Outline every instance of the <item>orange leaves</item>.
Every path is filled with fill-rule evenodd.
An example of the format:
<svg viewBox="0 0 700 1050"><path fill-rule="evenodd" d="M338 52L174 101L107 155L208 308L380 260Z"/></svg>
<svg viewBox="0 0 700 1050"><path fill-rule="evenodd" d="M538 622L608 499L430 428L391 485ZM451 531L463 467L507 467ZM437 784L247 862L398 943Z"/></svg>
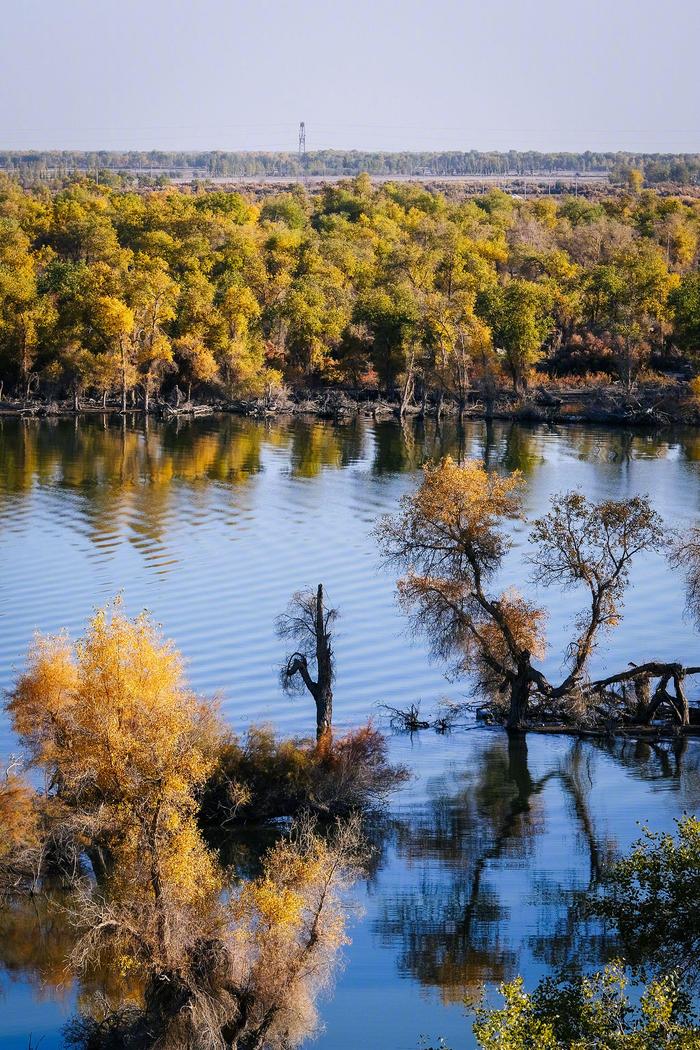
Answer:
<svg viewBox="0 0 700 1050"><path fill-rule="evenodd" d="M377 534L388 559L425 575L447 577L470 581L470 586L477 583L477 578L490 573L497 567L509 543L498 528L502 519L520 516L521 510L522 476L517 472L504 477L487 471L479 461L469 459L462 465L447 457L437 464L425 466L423 483L415 494L402 500L402 513L395 518L386 518L378 525Z"/></svg>
<svg viewBox="0 0 700 1050"><path fill-rule="evenodd" d="M294 782L334 768L346 779L348 755L280 744L264 731L252 733L246 756L219 723L216 708L197 699L185 687L180 656L144 615L129 620L117 605L98 611L75 646L64 636L36 641L9 705L15 726L31 746L34 763L44 768L51 789L41 799L10 773L0 784L0 867L14 875L15 860L41 854L47 831L92 857L97 885L82 879L71 894L71 921L76 932L68 963L75 972L104 965L123 991L130 981L144 996L146 1010L164 982L177 982L177 1013L158 1008L163 1046L192 1042L181 1031L211 1035L211 1045L218 1044L223 1026L241 1023L254 1035L276 1030L271 1045L297 1043L315 1026L314 996L332 974L336 951L346 941L343 891L360 871L359 825L353 820L320 837L309 820L293 827L290 837L277 842L264 858L262 874L236 891L220 858L206 847L197 823L201 788L217 761L236 757L243 773L252 766L264 784L283 766L288 774L279 790L288 792ZM377 776L384 772L383 753L369 728L350 751L378 757ZM234 806L249 804L254 793L246 782L228 779Z"/></svg>
<svg viewBox="0 0 700 1050"><path fill-rule="evenodd" d="M166 892L173 902L180 906L191 906L211 903L221 891L225 881L223 872L213 854L205 848L197 824L193 818L184 818L163 832L159 849L160 870Z"/></svg>
<svg viewBox="0 0 700 1050"><path fill-rule="evenodd" d="M288 888L281 888L268 879L249 883L242 891L239 905L241 909L239 915L256 919L266 928L281 926L292 927L298 924L303 905L303 896Z"/></svg>
<svg viewBox="0 0 700 1050"><path fill-rule="evenodd" d="M161 797L183 798L206 777L212 763L195 741L203 704L184 688L181 659L168 642L164 642L146 615L130 620L116 606L96 613L82 639L73 647L65 636L37 639L30 651L27 670L20 678L8 706L17 732L30 744L35 762L44 766L70 790L89 773L93 788L103 800L138 803L156 787Z"/></svg>
<svg viewBox="0 0 700 1050"><path fill-rule="evenodd" d="M424 467L424 479L417 493L403 499L401 515L383 522L377 531L386 555L408 571L398 582L400 601L413 617L417 626L429 635L434 654L446 658L457 656L455 671L472 670L472 663L487 670L488 682L500 687L529 647L532 653L541 647L540 613L517 596L504 596L499 600L486 593L485 583L498 567L510 543L500 526L504 519L520 516L523 480L519 472L503 477L486 470L482 463L471 459L460 465L447 456L439 464ZM481 686L490 692L490 686L481 675Z"/></svg>
<svg viewBox="0 0 700 1050"><path fill-rule="evenodd" d="M497 604L504 622L519 649L528 651L533 658L543 659L546 649L546 638L545 634L546 612L530 603L515 589L511 588L497 599ZM479 632L486 642L490 653L496 657L499 663L508 666L511 661L510 653L503 627L493 620L480 625Z"/></svg>
<svg viewBox="0 0 700 1050"><path fill-rule="evenodd" d="M77 699L78 675L70 642L64 634L49 638L37 636L29 651L27 672L21 676L7 706L13 722L13 727L30 751L33 761L40 765L50 765L56 762L58 750L66 745L65 737Z"/></svg>
<svg viewBox="0 0 700 1050"><path fill-rule="evenodd" d="M295 940L300 948L311 949L317 944L333 951L344 942L344 913L337 894L353 881L361 865L359 825L356 820L336 826L335 832L326 837L316 834L313 823L302 819L294 828L291 838L279 840L265 855L261 876L243 887L232 905L233 914L241 929L256 940L260 951L269 950L269 937Z"/></svg>
<svg viewBox="0 0 700 1050"><path fill-rule="evenodd" d="M427 465L424 469L424 481L414 501L415 507L426 519L453 529L468 530L473 534L479 529L492 527L498 518L517 516L520 511L520 497L523 481L518 471L505 477L486 471L482 463L476 460L469 460L460 465L448 456L435 466Z"/></svg>
<svg viewBox="0 0 700 1050"><path fill-rule="evenodd" d="M12 770L8 770L0 780L0 863L18 851L36 846L39 840L38 824L34 793L21 777Z"/></svg>

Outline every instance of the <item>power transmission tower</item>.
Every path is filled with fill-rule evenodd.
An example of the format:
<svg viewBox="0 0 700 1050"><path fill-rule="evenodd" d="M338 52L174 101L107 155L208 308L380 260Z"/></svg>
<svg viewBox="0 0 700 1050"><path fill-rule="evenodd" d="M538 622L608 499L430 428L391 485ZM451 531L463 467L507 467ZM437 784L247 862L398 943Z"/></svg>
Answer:
<svg viewBox="0 0 700 1050"><path fill-rule="evenodd" d="M298 152L299 160L302 164L305 161L306 153L306 145L305 122L301 120L299 127Z"/></svg>

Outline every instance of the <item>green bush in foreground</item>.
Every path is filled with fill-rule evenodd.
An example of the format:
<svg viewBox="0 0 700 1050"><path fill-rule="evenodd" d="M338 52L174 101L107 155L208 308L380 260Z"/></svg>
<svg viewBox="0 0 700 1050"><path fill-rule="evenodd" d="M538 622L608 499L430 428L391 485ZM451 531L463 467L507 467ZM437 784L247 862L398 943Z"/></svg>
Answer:
<svg viewBox="0 0 700 1050"><path fill-rule="evenodd" d="M626 954L632 964L662 972L677 969L692 978L697 978L700 965L700 818L688 815L677 822L678 834L655 833L644 828L644 835L634 846L630 854L617 862L609 873L604 896L593 900L591 906L593 911L616 926Z"/></svg>
<svg viewBox="0 0 700 1050"><path fill-rule="evenodd" d="M644 991L638 1005L633 1005L626 991L627 979L624 965L615 962L596 974L571 979L555 978L542 981L533 993L524 992L522 977L501 987L505 1005L499 1009L482 1006L477 1008L474 1030L479 1046L486 1050L648 1050L700 1048L700 1028L675 974L650 981Z"/></svg>
<svg viewBox="0 0 700 1050"><path fill-rule="evenodd" d="M602 895L590 901L590 910L615 926L631 968L618 961L593 975L549 978L528 994L520 977L500 988L505 1004L498 1009L482 1003L475 1011L474 1033L482 1050L648 1050L700 1048L700 1022L691 1008L691 988L700 968L700 819L689 814L677 822L677 834L654 833L645 828L643 837L611 869ZM633 1003L627 993L628 973L651 979Z"/></svg>

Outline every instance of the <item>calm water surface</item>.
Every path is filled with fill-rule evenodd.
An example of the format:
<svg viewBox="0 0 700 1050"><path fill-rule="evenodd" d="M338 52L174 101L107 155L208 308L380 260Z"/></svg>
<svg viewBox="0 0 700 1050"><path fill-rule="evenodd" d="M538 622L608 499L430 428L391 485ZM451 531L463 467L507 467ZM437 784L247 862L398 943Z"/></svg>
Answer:
<svg viewBox="0 0 700 1050"><path fill-rule="evenodd" d="M593 498L650 493L659 511L674 525L700 518L700 433L643 435L589 428L553 430L502 424L408 430L389 424L258 423L226 417L176 425L0 421L0 688L10 687L34 631L79 630L93 607L121 592L128 612L149 608L186 656L193 686L218 696L233 727L271 721L283 733L309 733L314 718L309 702L282 696L276 673L281 651L272 625L293 590L322 581L340 611L336 718L345 727L381 716L376 704L420 701L426 712L444 696L459 697L467 685L450 683L428 658L425 642L409 635L393 596L394 577L380 567L371 533L373 523L416 486L421 462L444 453L481 457L496 470L521 469L527 478L527 515L541 514L553 492L579 486ZM667 829L682 811L699 809L700 749L692 742L685 748L583 744L567 739L536 738L511 746L499 732L477 729L447 737L393 738L392 749L417 775L391 806L375 870L356 895L362 907L334 994L321 1004L326 1030L315 1044L325 1050L356 1050L357 1046L415 1050L421 1036L445 1036L454 1048L473 1046L462 1000L482 984L523 972L530 983L553 966L575 958L594 964L609 950L597 928L580 928L572 907L614 855L638 835L637 821ZM60 985L62 931L55 915L37 924L36 914L20 910L0 920L0 1047L25 1049L30 1031L46 1050L60 1046L60 1029L75 1006L75 992ZM596 671L616 670L630 660L654 657L697 661L698 636L684 617L681 586L660 555L639 562L622 626L596 655ZM548 671L557 674L579 596L544 592L537 596L550 610ZM516 525L501 584L527 586L526 525ZM6 722L1 721L0 755L16 747Z"/></svg>

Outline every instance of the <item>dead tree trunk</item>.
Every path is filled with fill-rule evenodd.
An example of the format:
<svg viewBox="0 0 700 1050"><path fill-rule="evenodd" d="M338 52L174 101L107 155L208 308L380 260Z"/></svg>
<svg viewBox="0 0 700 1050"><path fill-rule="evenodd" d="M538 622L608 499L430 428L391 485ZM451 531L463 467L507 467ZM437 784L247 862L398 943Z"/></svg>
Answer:
<svg viewBox="0 0 700 1050"><path fill-rule="evenodd" d="M634 684L637 716L641 724L650 724L657 711L664 706L669 710L673 719L681 726L688 726L690 719L689 703L684 687L684 680L687 676L700 674L700 666L684 666L678 663L663 663L651 660L645 664L633 666L626 671L589 684L589 693L620 684ZM659 679L652 695L650 688L650 679ZM668 685L673 682L673 692L669 692Z"/></svg>
<svg viewBox="0 0 700 1050"><path fill-rule="evenodd" d="M527 716L530 692L530 677L526 669L520 669L512 678L510 684L510 703L507 721L507 728L509 732L520 732L525 728Z"/></svg>
<svg viewBox="0 0 700 1050"><path fill-rule="evenodd" d="M330 627L337 614L336 610L325 608L323 586L319 584L315 593L307 592L296 594L290 603L289 611L278 620L278 632L283 636L291 636L303 643L301 648L289 656L283 669L283 681L289 685L298 674L316 704L316 735L318 741L330 735L332 730L334 659ZM309 667L309 660L316 660L316 680L312 676Z"/></svg>
<svg viewBox="0 0 700 1050"><path fill-rule="evenodd" d="M323 585L319 584L317 589L316 604L316 651L318 674L315 698L317 713L317 740L331 732L332 724L332 707L333 703L332 682L333 675L332 650L330 636L326 629L323 598Z"/></svg>

